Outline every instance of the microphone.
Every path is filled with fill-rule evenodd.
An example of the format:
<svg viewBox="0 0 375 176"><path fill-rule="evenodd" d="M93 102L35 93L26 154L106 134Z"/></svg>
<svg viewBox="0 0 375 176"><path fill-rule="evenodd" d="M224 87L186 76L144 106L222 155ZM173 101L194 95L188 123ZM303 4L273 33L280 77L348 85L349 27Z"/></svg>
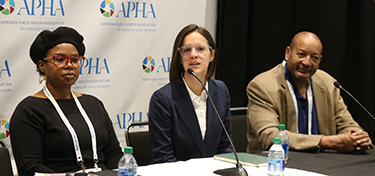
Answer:
<svg viewBox="0 0 375 176"><path fill-rule="evenodd" d="M244 168L242 166L238 159L237 153L235 149L234 145L226 129L216 108L216 107L213 102L210 95L209 95L208 91L202 81L195 75L194 71L190 68L188 68L187 72L191 75L195 77L202 85L204 89L207 94L209 99L216 114L227 137L233 149L236 160L236 168L221 169L219 170L214 171L214 173L219 175L226 176L248 176L248 174Z"/></svg>
<svg viewBox="0 0 375 176"><path fill-rule="evenodd" d="M335 83L334 81L334 86L337 88L339 88L348 94L351 98L355 100L355 102L361 106L361 108L365 110L365 113L366 111L369 115L370 116L375 120L374 116L362 105L359 101L346 90L344 89L338 81L336 81Z"/></svg>

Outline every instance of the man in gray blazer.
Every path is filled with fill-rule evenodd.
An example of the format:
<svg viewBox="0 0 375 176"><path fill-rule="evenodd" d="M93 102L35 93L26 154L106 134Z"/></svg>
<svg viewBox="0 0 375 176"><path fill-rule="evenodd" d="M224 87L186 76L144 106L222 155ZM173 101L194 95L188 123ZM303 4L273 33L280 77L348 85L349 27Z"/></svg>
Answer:
<svg viewBox="0 0 375 176"><path fill-rule="evenodd" d="M319 65L322 59L321 53L323 48L320 40L316 35L310 32L300 32L294 36L290 45L285 49L285 59L282 63L267 71L256 76L247 86L248 106L247 118L248 132L247 136L248 140L248 146L247 151L251 152L269 149L272 144L272 140L278 130L278 124L285 124L287 133L289 137L289 146L291 150L315 151L331 149L347 153L357 153L365 151L372 146L369 136L353 119L340 95L340 90L334 86L335 79L325 72L319 69Z"/></svg>

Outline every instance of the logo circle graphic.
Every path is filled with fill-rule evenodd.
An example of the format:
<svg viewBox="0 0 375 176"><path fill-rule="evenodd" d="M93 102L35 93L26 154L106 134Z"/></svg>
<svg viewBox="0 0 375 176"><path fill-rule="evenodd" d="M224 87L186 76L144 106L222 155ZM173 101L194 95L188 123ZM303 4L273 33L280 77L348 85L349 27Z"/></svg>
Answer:
<svg viewBox="0 0 375 176"><path fill-rule="evenodd" d="M7 145L4 140L4 139L8 138L10 134L9 129L9 122L8 122L5 120L1 120L0 123L0 145L4 147L7 147Z"/></svg>
<svg viewBox="0 0 375 176"><path fill-rule="evenodd" d="M102 15L103 13L103 16L108 17L112 16L114 13L115 8L113 2L112 2L109 0L103 0L100 6L100 11Z"/></svg>
<svg viewBox="0 0 375 176"><path fill-rule="evenodd" d="M142 68L143 66L143 70L147 73L151 73L154 70L155 66L155 61L151 56L147 56L143 61Z"/></svg>
<svg viewBox="0 0 375 176"><path fill-rule="evenodd" d="M0 12L4 14L5 15L7 15L12 14L15 8L15 4L14 0L0 0ZM5 7L6 5L6 1L9 5L9 8Z"/></svg>

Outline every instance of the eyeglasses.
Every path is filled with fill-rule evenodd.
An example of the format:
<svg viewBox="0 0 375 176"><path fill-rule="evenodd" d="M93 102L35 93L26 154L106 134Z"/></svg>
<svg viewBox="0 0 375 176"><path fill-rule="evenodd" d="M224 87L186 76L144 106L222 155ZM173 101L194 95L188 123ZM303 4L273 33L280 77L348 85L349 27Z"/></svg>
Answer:
<svg viewBox="0 0 375 176"><path fill-rule="evenodd" d="M194 48L196 53L200 55L203 55L210 51L212 48L208 45L203 44L199 44L194 47L189 46L182 46L178 48L178 50L182 57L187 57L191 56L191 54L193 50L193 48Z"/></svg>
<svg viewBox="0 0 375 176"><path fill-rule="evenodd" d="M44 58L44 60L48 60L52 59L53 64L58 68L65 68L67 65L69 61L73 67L76 68L82 68L83 64L84 66L85 57L81 56L74 56L68 57L64 55L53 55L52 57L48 57Z"/></svg>

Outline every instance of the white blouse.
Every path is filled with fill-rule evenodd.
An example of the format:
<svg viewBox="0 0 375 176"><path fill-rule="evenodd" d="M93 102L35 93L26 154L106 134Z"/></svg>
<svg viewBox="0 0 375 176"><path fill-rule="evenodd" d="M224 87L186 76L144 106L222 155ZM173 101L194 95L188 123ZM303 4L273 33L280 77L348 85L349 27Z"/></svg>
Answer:
<svg viewBox="0 0 375 176"><path fill-rule="evenodd" d="M183 77L182 78L184 83L192 101L197 117L201 132L203 141L205 136L206 130L206 109L207 95L205 91L203 90L200 96L198 96L195 94L193 92L186 83ZM206 80L205 86L208 91L208 85Z"/></svg>

